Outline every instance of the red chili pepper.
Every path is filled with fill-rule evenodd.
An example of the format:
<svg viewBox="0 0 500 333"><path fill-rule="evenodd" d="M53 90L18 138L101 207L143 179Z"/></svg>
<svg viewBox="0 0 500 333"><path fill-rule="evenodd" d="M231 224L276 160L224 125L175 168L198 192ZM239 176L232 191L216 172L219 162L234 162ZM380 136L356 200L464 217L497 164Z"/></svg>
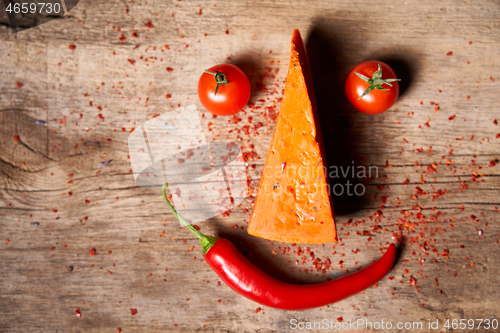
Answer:
<svg viewBox="0 0 500 333"><path fill-rule="evenodd" d="M264 273L239 252L231 242L225 239L204 235L177 213L170 203L165 193L168 183L162 187L163 196L167 205L171 211L200 241L204 250L205 260L209 265L229 287L238 293L262 305L285 310L301 310L324 306L341 300L357 293L369 287L385 276L394 265L396 254L396 247L391 243L385 254L376 262L359 271L331 281L308 285L296 285L282 282Z"/></svg>

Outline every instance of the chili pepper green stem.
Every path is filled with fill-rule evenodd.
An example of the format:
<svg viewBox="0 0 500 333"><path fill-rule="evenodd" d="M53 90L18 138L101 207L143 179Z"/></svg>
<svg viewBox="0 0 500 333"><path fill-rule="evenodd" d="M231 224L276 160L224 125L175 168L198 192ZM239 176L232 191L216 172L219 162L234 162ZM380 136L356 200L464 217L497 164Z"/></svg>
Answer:
<svg viewBox="0 0 500 333"><path fill-rule="evenodd" d="M171 204L167 197L166 192L168 186L168 182L162 186L161 191L166 204L174 216L180 221L182 225L188 228L190 232L196 236L199 239L202 246L204 255L205 255L218 239L219 238L203 234L199 231L185 219L177 213L177 212Z"/></svg>
<svg viewBox="0 0 500 333"><path fill-rule="evenodd" d="M373 74L372 78L370 78L356 72L355 73L357 76L366 82L370 84L370 85L362 94L358 99L358 100L362 98L367 94L371 92L374 88L375 89L383 91L387 91L390 89L384 89L382 85L386 84L392 87L392 84L389 82L400 81L400 79L382 79L382 70L380 64L378 64L378 70Z"/></svg>
<svg viewBox="0 0 500 333"><path fill-rule="evenodd" d="M221 72L216 70L217 71L212 72L207 70L204 70L205 73L213 75L215 79L217 85L215 91L214 96L217 94L218 90L221 85L228 85L229 83L224 73Z"/></svg>

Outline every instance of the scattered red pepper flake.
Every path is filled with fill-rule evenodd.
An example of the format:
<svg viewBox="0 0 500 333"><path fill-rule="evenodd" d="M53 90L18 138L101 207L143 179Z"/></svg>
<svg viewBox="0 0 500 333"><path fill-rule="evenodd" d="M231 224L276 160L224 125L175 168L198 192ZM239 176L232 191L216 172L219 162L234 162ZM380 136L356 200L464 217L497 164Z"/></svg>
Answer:
<svg viewBox="0 0 500 333"><path fill-rule="evenodd" d="M128 59L128 61L131 65L135 65L136 61L132 59Z"/></svg>
<svg viewBox="0 0 500 333"><path fill-rule="evenodd" d="M343 317L338 317L337 320L339 322L343 322Z"/></svg>
<svg viewBox="0 0 500 333"><path fill-rule="evenodd" d="M96 247L92 248L89 250L89 254L93 256L97 255L96 254L96 249L95 248Z"/></svg>
<svg viewBox="0 0 500 333"><path fill-rule="evenodd" d="M433 163L427 167L427 171L430 173L437 173L437 167L436 163Z"/></svg>
<svg viewBox="0 0 500 333"><path fill-rule="evenodd" d="M449 117L449 119L450 121L454 119L455 119L456 115L453 115Z"/></svg>
<svg viewBox="0 0 500 333"><path fill-rule="evenodd" d="M168 72L172 72L173 70L174 69L170 67L166 67L166 69Z"/></svg>
<svg viewBox="0 0 500 333"><path fill-rule="evenodd" d="M74 45L69 45L68 49L69 48L71 50L77 49L76 48L76 46Z"/></svg>
<svg viewBox="0 0 500 333"><path fill-rule="evenodd" d="M119 38L122 42L126 40L126 37L122 34L120 34Z"/></svg>
<svg viewBox="0 0 500 333"><path fill-rule="evenodd" d="M19 142L20 140L19 136L13 136L13 140Z"/></svg>
<svg viewBox="0 0 500 333"><path fill-rule="evenodd" d="M168 99L172 97L172 95L170 94L166 94L166 98Z"/></svg>
<svg viewBox="0 0 500 333"><path fill-rule="evenodd" d="M411 286L415 286L417 282L415 278L412 276L410 276L408 281Z"/></svg>
<svg viewBox="0 0 500 333"><path fill-rule="evenodd" d="M453 52L451 51L449 51L449 53L448 51L446 55L448 56L452 56Z"/></svg>
<svg viewBox="0 0 500 333"><path fill-rule="evenodd" d="M138 312L136 308L132 308L134 309L130 309L131 314L132 316L137 314L137 312Z"/></svg>
<svg viewBox="0 0 500 333"><path fill-rule="evenodd" d="M256 308L254 312L257 313L258 313L262 310L259 306L259 308Z"/></svg>

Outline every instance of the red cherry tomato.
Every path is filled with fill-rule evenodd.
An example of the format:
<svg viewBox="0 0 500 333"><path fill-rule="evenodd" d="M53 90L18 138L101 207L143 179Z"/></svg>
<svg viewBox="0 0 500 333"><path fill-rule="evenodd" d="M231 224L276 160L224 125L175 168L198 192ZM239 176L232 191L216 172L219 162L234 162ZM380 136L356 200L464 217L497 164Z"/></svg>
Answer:
<svg viewBox="0 0 500 333"><path fill-rule="evenodd" d="M220 116L233 115L240 111L248 102L251 90L249 80L243 71L235 65L229 64L221 64L210 68L201 75L198 85L198 96L203 106L212 113Z"/></svg>
<svg viewBox="0 0 500 333"><path fill-rule="evenodd" d="M348 74L345 84L345 92L349 100L354 107L360 111L367 114L379 114L389 109L397 100L399 93L399 86L397 77L391 67L384 63L379 61L366 61L355 66Z"/></svg>

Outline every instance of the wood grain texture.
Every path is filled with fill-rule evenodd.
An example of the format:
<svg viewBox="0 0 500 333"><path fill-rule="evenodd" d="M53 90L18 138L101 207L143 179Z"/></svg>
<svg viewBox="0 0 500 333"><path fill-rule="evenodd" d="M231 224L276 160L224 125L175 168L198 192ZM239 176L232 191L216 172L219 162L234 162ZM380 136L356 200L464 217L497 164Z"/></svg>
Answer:
<svg viewBox="0 0 500 333"><path fill-rule="evenodd" d="M99 2L82 0L67 15L37 27L15 33L6 25L0 25L0 259L0 332L115 332L118 327L125 332L290 332L290 320L309 321L366 319L373 322L423 322L451 319L500 319L499 296L499 168L500 128L493 121L499 118L500 47L499 4L493 1L295 1L117 1ZM361 294L323 308L298 312L287 312L262 307L230 291L203 262L200 244L171 216L158 191L137 187L130 171L127 141L129 131L152 117L181 106L197 105L209 140L236 140L246 154L251 187L256 189L273 131L288 67L291 32L300 28L309 55L330 169L351 166L378 166L378 174L371 178L335 177L332 184L360 183L367 185L364 196L334 196L340 243L312 246L298 255L298 246L268 242L245 233L255 192L226 216L218 216L198 225L204 233L228 236L257 266L285 281L303 283L322 282L371 263L394 233L406 244L391 276ZM349 70L358 62L375 58L391 64L402 81L401 97L391 110L375 117L355 111L344 96L343 83ZM196 85L202 70L223 62L238 64L248 75L252 84L251 104L236 118L211 117L197 100ZM328 257L332 268L316 270L310 252L324 264ZM411 275L418 281L414 287L408 282ZM92 247L100 254L90 256ZM74 316L79 308L83 317Z"/></svg>

